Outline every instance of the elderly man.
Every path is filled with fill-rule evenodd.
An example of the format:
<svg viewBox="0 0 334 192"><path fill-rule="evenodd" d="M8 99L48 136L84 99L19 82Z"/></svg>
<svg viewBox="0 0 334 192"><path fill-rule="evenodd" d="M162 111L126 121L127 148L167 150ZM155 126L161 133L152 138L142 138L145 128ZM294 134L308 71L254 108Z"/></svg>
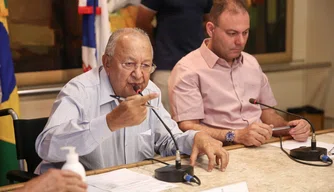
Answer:
<svg viewBox="0 0 334 192"><path fill-rule="evenodd" d="M175 138L182 153L191 155L191 162L193 166L199 153L206 153L209 159L208 171L213 170L215 159L222 171L228 164L228 154L222 147L222 143L214 139L204 132L188 131L183 134L163 106L159 96L160 90L148 79L155 68L152 62L153 54L151 43L146 33L139 29L124 28L114 32L109 39L103 58L103 66L94 69L73 79L62 89L55 102L48 123L36 141L36 148L39 155L44 161L40 166L41 172L50 167L50 163L65 161L65 154L59 149L63 146L75 146L80 158L80 162L88 169L95 169L131 163L154 157L155 153L165 156L175 155L175 146L171 137L153 112L147 108L147 103L158 108L157 112L170 129ZM139 87L145 96L140 96L134 91L133 86Z"/></svg>
<svg viewBox="0 0 334 192"><path fill-rule="evenodd" d="M232 143L240 143L249 146L260 146L273 135L272 127L286 125L295 126L293 129L273 134L290 134L296 141L305 141L309 135L310 129L310 125L304 120L298 120L287 122L272 109L266 108L251 104L248 102L250 98L258 99L258 101L273 106L277 104L266 76L262 71L256 59L243 51L247 41L250 24L250 20L246 5L243 0L216 0L210 12L210 20L206 25L206 29L210 38L204 40L200 48L190 53L181 59L174 68L169 79L169 93L173 119L177 121L181 130L199 130L207 132L213 137L221 141Z"/></svg>

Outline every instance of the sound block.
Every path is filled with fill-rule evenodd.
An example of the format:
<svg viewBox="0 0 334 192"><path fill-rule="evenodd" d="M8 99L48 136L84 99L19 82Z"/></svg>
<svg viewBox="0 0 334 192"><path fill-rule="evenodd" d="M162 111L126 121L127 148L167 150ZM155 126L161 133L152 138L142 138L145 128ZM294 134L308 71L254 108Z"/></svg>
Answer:
<svg viewBox="0 0 334 192"><path fill-rule="evenodd" d="M194 171L192 166L188 165L182 165L180 169L176 169L175 165L169 165L164 167L156 169L155 172L155 178L157 178L159 180L169 182L184 182L184 177L186 174L193 175L194 175Z"/></svg>
<svg viewBox="0 0 334 192"><path fill-rule="evenodd" d="M298 159L308 161L320 161L320 157L321 155L325 155L327 154L327 150L326 148L318 147L317 146L315 150L310 149L312 148L310 147L301 147L294 149L290 150L290 155L295 158Z"/></svg>

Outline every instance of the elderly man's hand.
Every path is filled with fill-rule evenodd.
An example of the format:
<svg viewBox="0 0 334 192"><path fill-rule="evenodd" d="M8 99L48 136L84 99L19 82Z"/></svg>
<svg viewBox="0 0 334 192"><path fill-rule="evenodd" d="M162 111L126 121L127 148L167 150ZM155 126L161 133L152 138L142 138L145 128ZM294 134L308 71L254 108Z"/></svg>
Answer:
<svg viewBox="0 0 334 192"><path fill-rule="evenodd" d="M195 134L192 152L190 158L190 162L192 166L194 166L197 158L200 153L203 153L207 155L209 160L208 169L208 171L212 171L214 167L215 161L217 165L220 165L220 171L224 171L227 166L229 159L229 155L227 151L221 146L223 146L222 142L214 139L206 133L204 132L199 132Z"/></svg>
<svg viewBox="0 0 334 192"><path fill-rule="evenodd" d="M306 121L303 119L298 119L300 120L295 120L288 122L288 125L291 126L296 126L290 130L289 133L296 141L306 141L309 135L310 131L310 124Z"/></svg>
<svg viewBox="0 0 334 192"><path fill-rule="evenodd" d="M111 131L115 131L121 128L126 127L137 125L144 121L146 119L147 113L147 107L145 106L149 100L156 99L159 95L156 93L152 93L144 96L136 95L134 95L126 98L126 100L121 102L119 106L118 106L112 111L108 114L107 115L107 122L108 126Z"/></svg>
<svg viewBox="0 0 334 192"><path fill-rule="evenodd" d="M82 181L81 176L71 171L66 170L50 169L47 172L31 180L24 184L24 187L18 190L18 192L32 191L37 192L70 192L85 192L87 189L87 184Z"/></svg>

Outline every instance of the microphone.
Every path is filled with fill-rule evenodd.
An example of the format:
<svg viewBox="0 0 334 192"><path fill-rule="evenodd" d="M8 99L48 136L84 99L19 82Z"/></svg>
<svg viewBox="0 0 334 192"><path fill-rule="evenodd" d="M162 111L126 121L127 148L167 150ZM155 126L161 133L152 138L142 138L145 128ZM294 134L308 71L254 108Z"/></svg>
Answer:
<svg viewBox="0 0 334 192"><path fill-rule="evenodd" d="M310 124L312 131L311 147L306 147L304 146L290 150L290 155L295 158L298 159L308 161L319 161L321 156L321 155L325 155L327 154L327 150L326 148L318 147L316 145L316 137L315 130L313 125L309 120L304 117L293 113L287 112L271 106L258 102L256 99L250 98L249 101L252 104L258 104L275 110L286 114L300 118L305 120Z"/></svg>
<svg viewBox="0 0 334 192"><path fill-rule="evenodd" d="M173 165L168 165L164 167L156 169L155 172L155 177L159 180L169 182L181 182L186 181L189 179L184 179L189 175L194 176L194 171L192 166L188 165L181 165L181 158L179 148L177 143L171 131L155 110L152 107L151 110L152 110L163 125L170 135L175 145L176 151L176 155L175 153L176 159L175 166ZM138 94L142 96L144 96L143 95L139 86L134 84L133 89L137 94ZM149 101L148 104L150 105Z"/></svg>

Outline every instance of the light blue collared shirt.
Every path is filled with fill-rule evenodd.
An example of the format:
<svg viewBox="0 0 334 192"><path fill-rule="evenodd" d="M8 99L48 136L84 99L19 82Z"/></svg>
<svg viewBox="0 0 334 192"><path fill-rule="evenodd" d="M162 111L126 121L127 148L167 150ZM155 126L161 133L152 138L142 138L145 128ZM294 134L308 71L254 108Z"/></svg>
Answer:
<svg viewBox="0 0 334 192"><path fill-rule="evenodd" d="M145 159L154 157L155 153L165 156L175 155L175 147L171 137L153 112L148 110L147 118L139 125L130 127L126 127L113 132L108 128L105 116L119 105L118 100L109 96L114 93L104 68L95 68L73 79L65 85L57 97L52 109L51 115L46 126L43 131L38 137L36 141L36 150L43 161L37 169L36 173L42 173L52 166L49 162L62 162L66 160L66 152L59 149L64 146L74 146L80 157L80 162L84 165L86 169L96 169L141 161ZM195 131L188 131L183 134L178 127L176 122L172 120L169 114L163 106L160 97L150 101L151 105L158 107L157 111L160 116L168 126L176 139L181 152L189 155L191 152ZM153 82L149 81L148 85L143 92L144 95L154 92L160 93L159 89Z"/></svg>

